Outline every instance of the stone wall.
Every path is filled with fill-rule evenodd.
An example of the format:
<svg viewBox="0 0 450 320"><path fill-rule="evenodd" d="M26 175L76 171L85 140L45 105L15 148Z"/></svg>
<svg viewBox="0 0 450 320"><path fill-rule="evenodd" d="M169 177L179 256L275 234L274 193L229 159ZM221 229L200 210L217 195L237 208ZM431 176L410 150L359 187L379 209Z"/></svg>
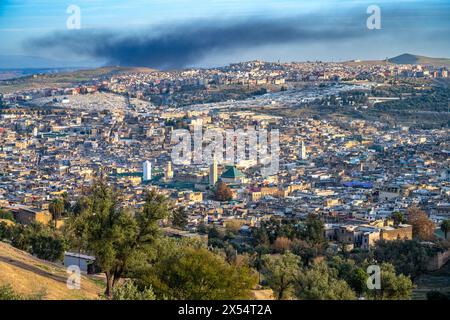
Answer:
<svg viewBox="0 0 450 320"><path fill-rule="evenodd" d="M450 250L448 250L446 251L441 253L437 253L436 255L431 258L428 264L427 269L429 271L434 271L438 270L444 266L450 259Z"/></svg>
<svg viewBox="0 0 450 320"><path fill-rule="evenodd" d="M411 240L412 238L412 226L408 226L406 227L402 227L391 230L386 229L382 229L381 232L381 239L386 240L384 241L401 240Z"/></svg>

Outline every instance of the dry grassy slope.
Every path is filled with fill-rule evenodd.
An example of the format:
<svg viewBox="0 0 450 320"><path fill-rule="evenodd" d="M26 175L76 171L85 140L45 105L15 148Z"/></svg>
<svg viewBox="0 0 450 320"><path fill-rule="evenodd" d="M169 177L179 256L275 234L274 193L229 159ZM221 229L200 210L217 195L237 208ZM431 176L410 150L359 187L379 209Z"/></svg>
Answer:
<svg viewBox="0 0 450 320"><path fill-rule="evenodd" d="M252 290L251 294L253 299L258 300L275 300L274 294L272 290L270 289L264 289L266 290L259 289L261 290Z"/></svg>
<svg viewBox="0 0 450 320"><path fill-rule="evenodd" d="M17 249L5 243L0 242L0 285L10 284L17 293L24 295L30 295L38 293L43 290L46 293L43 299L56 300L69 300L98 299L100 294L104 291L101 285L89 278L84 276L82 277L80 290L72 290L68 289L66 284L67 276L66 269L62 266L39 259L23 251Z"/></svg>
<svg viewBox="0 0 450 320"><path fill-rule="evenodd" d="M22 77L17 79L13 79L2 81L0 81L0 93L7 94L19 91L57 87L70 87L100 77L118 75L125 73L150 73L158 70L142 67L101 67L101 68L81 70L66 72L39 75Z"/></svg>

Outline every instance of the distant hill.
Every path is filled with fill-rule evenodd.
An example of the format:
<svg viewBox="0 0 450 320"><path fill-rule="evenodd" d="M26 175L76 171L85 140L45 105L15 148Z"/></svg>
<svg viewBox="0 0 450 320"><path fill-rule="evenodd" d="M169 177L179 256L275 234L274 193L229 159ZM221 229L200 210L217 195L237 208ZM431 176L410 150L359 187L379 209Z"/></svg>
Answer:
<svg viewBox="0 0 450 320"><path fill-rule="evenodd" d="M100 65L87 61L66 61L62 60L50 59L41 57L18 55L0 55L0 69L30 69L59 68L92 67L96 67Z"/></svg>
<svg viewBox="0 0 450 320"><path fill-rule="evenodd" d="M15 292L24 296L28 296L43 293L43 300L75 300L98 299L105 289L99 283L101 280L94 281L90 276L82 276L80 290L73 290L69 289L66 284L67 276L66 269L62 266L39 259L23 251L17 249L3 242L0 242L0 286L5 285L10 285Z"/></svg>
<svg viewBox="0 0 450 320"><path fill-rule="evenodd" d="M396 57L388 59L389 62L396 64L410 64L431 65L437 67L450 67L450 59L446 58L434 58L423 56L415 55L406 53Z"/></svg>
<svg viewBox="0 0 450 320"><path fill-rule="evenodd" d="M8 80L0 81L0 93L7 94L13 92L22 90L37 89L52 87L68 87L77 84L90 81L103 77L108 77L125 73L150 73L157 70L143 67L116 67L112 66L110 67L103 67L91 69L84 69L67 72L63 71L63 72L50 73L19 77L14 79L9 78Z"/></svg>

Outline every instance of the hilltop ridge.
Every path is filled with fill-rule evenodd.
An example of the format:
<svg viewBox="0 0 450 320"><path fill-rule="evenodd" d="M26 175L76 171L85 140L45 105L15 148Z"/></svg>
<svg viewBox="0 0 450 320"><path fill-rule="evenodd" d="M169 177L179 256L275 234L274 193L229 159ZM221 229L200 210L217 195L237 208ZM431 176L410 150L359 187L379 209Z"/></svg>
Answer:
<svg viewBox="0 0 450 320"><path fill-rule="evenodd" d="M398 56L388 59L389 62L396 64L410 64L431 65L437 67L450 67L450 59L446 58L435 58L417 55L412 54L408 53L405 53Z"/></svg>

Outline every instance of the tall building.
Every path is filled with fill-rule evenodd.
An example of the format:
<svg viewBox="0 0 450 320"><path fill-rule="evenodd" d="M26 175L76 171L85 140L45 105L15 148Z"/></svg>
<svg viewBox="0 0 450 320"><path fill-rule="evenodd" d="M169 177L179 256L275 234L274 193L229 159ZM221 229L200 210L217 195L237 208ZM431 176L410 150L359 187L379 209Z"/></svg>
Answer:
<svg viewBox="0 0 450 320"><path fill-rule="evenodd" d="M210 164L209 173L209 182L210 186L214 186L217 183L218 179L218 171L217 162L215 159L211 165Z"/></svg>
<svg viewBox="0 0 450 320"><path fill-rule="evenodd" d="M300 156L301 160L306 160L307 158L306 147L304 143L304 141L302 141L301 145Z"/></svg>
<svg viewBox="0 0 450 320"><path fill-rule="evenodd" d="M171 161L168 161L165 171L165 175L164 177L165 181L169 181L172 180L173 176L172 165Z"/></svg>
<svg viewBox="0 0 450 320"><path fill-rule="evenodd" d="M143 181L148 181L152 179L152 169L151 162L149 161L145 161L143 164Z"/></svg>

